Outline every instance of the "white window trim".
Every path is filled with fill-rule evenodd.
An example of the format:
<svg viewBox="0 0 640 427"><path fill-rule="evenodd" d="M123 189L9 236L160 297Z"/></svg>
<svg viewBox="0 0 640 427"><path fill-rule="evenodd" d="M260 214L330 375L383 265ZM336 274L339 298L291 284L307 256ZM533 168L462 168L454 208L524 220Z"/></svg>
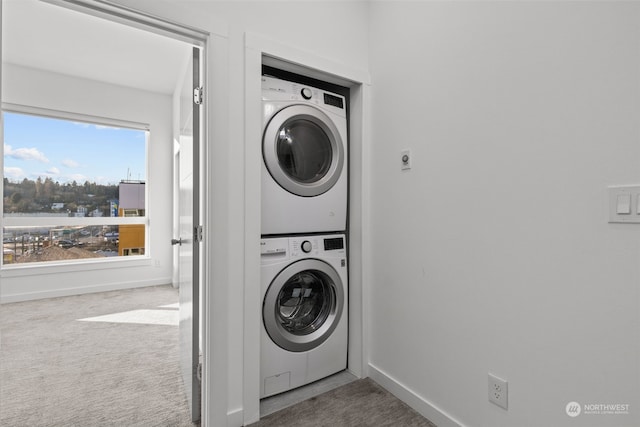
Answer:
<svg viewBox="0 0 640 427"><path fill-rule="evenodd" d="M41 227L123 225L136 224L145 225L145 255L139 255L67 260L13 264L4 265L4 260L0 261L0 277L14 277L10 272L15 272L19 275L25 275L28 269L28 275L48 274L62 270L71 271L96 270L98 265L102 265L106 268L112 268L114 263L120 268L124 264L137 265L149 265L151 257L150 242L149 196L149 186L145 184L145 217L24 217L2 216L2 227L0 227L0 237L3 237L5 227ZM146 176L144 182L148 184L150 125L143 123L44 108L3 102L1 112L33 115L43 117L138 130L146 132L145 147ZM3 156L0 157L0 167L4 172L4 124L0 119L0 138L3 142L2 150ZM3 171L3 179L0 186L3 193L4 175Z"/></svg>
<svg viewBox="0 0 640 427"><path fill-rule="evenodd" d="M94 124L138 130L150 131L150 125L144 123L91 115L66 111L49 109L45 108L4 102L2 104L2 111L4 111L21 114L27 114L58 119Z"/></svg>

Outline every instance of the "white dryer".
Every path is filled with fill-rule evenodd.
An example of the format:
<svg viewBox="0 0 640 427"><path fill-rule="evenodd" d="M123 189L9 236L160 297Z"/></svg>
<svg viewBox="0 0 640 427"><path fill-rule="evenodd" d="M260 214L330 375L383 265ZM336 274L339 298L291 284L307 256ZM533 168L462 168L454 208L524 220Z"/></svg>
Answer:
<svg viewBox="0 0 640 427"><path fill-rule="evenodd" d="M325 232L340 232L346 230L347 214L347 134L346 101L343 96L308 86L264 76L262 80L263 128L262 151L263 155L262 172L262 235L268 235Z"/></svg>
<svg viewBox="0 0 640 427"><path fill-rule="evenodd" d="M344 235L316 235L296 237L267 238L261 239L261 293L262 297L261 364L260 398L268 397L307 384L343 370L347 368L348 320L347 310L348 299L346 242Z"/></svg>

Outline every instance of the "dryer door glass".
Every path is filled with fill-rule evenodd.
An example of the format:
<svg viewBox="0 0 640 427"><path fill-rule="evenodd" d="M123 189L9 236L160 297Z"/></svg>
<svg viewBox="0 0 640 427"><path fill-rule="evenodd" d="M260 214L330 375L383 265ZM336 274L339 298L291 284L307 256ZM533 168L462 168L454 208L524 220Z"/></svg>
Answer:
<svg viewBox="0 0 640 427"><path fill-rule="evenodd" d="M332 119L319 109L305 105L293 105L282 109L273 116L266 126L263 138L263 156L266 167L273 179L285 190L293 194L304 197L313 197L318 196L330 190L343 174L346 153L340 133Z"/></svg>
<svg viewBox="0 0 640 427"><path fill-rule="evenodd" d="M277 301L277 311L278 319L284 329L295 335L306 335L317 331L325 322L335 306L335 296L334 287L329 277L319 271L308 270L296 274L285 283L280 292Z"/></svg>
<svg viewBox="0 0 640 427"><path fill-rule="evenodd" d="M276 151L280 166L289 177L298 182L306 184L315 183L324 177L330 169L333 153L331 141L321 127L309 120L292 118L283 125L278 133Z"/></svg>

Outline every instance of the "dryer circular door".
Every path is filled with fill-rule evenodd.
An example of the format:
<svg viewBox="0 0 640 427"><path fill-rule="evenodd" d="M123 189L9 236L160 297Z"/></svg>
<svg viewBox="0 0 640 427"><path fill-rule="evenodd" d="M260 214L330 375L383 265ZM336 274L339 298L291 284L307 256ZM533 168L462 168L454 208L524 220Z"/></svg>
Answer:
<svg viewBox="0 0 640 427"><path fill-rule="evenodd" d="M327 192L339 179L344 163L345 154L342 139L333 121L322 110L306 105L293 105L284 108L274 115L265 129L263 140L263 155L266 166L273 179L285 190L298 196L313 197Z"/></svg>
<svg viewBox="0 0 640 427"><path fill-rule="evenodd" d="M272 341L285 350L293 352L300 352L314 349L328 339L340 320L343 309L345 295L342 282L335 269L325 262L317 259L305 259L291 264L279 273L272 281L265 295L263 303L263 319L265 328Z"/></svg>

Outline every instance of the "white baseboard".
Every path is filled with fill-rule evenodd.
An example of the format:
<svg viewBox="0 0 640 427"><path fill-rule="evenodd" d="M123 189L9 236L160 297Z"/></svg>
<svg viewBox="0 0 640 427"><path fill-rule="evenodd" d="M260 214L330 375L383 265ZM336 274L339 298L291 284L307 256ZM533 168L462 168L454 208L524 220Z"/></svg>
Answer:
<svg viewBox="0 0 640 427"><path fill-rule="evenodd" d="M227 426L230 427L240 427L244 425L244 414L242 409L234 409L236 410L229 411L227 414Z"/></svg>
<svg viewBox="0 0 640 427"><path fill-rule="evenodd" d="M464 427L464 425L453 418L452 416L441 410L433 404L420 396L410 389L389 375L369 362L369 374L370 378L391 393L397 397L416 411L435 424L440 427Z"/></svg>
<svg viewBox="0 0 640 427"><path fill-rule="evenodd" d="M416 411L435 424L439 427L466 427L456 420L450 415L440 409L430 402L416 394L416 393L375 366L369 363L369 377L374 381L408 405ZM243 410L240 408L227 413L228 427L240 427L244 425L244 417Z"/></svg>
<svg viewBox="0 0 640 427"><path fill-rule="evenodd" d="M49 298L77 295L91 293L128 289L171 284L171 277L148 280L110 283L106 284L66 288L60 288L33 292L23 293L19 293L0 296L0 304L26 301Z"/></svg>

